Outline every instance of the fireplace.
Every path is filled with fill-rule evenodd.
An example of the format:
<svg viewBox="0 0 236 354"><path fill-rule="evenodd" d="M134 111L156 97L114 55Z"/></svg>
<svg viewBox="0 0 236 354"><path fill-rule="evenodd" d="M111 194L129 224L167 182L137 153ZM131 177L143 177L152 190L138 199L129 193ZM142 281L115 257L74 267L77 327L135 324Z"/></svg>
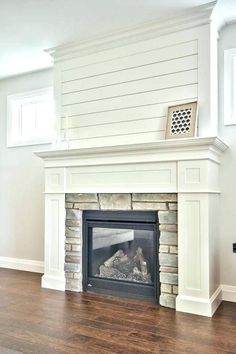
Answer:
<svg viewBox="0 0 236 354"><path fill-rule="evenodd" d="M147 211L85 211L83 214L83 253L82 257L83 261L83 291L93 291L128 297L146 299L152 301L159 301L159 284L158 259L157 255L159 235L158 220L158 216L157 212Z"/></svg>
<svg viewBox="0 0 236 354"><path fill-rule="evenodd" d="M155 211L158 215L160 235L159 258L160 295L159 302L162 306L175 307L177 311L183 311L212 317L221 300L221 291L218 268L217 244L220 192L219 184L220 156L227 147L218 137L197 137L199 138L182 139L116 146L109 146L38 152L37 155L44 159L45 165L45 271L42 280L42 287L61 290L83 291L82 227L84 214L87 210L108 211ZM178 206L178 227L177 224L177 204ZM66 218L65 215L65 197L66 199Z"/></svg>
<svg viewBox="0 0 236 354"><path fill-rule="evenodd" d="M178 245L177 222L177 194L172 193L66 193L64 203L66 209L65 248L65 276L66 280L65 289L72 291L95 291L124 296L144 298L157 302L164 306L175 308L178 291ZM129 268L125 271L124 266Z"/></svg>

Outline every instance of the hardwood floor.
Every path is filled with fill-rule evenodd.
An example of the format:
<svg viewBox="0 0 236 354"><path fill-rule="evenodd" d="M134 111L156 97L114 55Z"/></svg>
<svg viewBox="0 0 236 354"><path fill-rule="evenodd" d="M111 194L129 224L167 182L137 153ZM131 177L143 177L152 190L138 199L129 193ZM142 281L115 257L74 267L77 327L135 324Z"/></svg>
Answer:
<svg viewBox="0 0 236 354"><path fill-rule="evenodd" d="M207 354L236 353L236 304L226 302L222 304L213 319L181 313L177 313L173 310L137 301L116 298L88 293L80 294L59 292L40 288L40 275L32 273L0 269L0 354L22 353L95 354L109 354L116 353L125 354L172 353L183 354L188 353Z"/></svg>

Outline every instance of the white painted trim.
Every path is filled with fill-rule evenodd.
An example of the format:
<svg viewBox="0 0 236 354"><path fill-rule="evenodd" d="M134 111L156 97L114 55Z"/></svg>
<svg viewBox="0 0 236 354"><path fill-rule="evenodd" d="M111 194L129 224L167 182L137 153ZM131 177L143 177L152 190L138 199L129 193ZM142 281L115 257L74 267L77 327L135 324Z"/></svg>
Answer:
<svg viewBox="0 0 236 354"><path fill-rule="evenodd" d="M0 267L2 268L6 268L18 270L25 271L40 273L44 273L44 263L45 262L32 260L15 258L5 257L0 257Z"/></svg>
<svg viewBox="0 0 236 354"><path fill-rule="evenodd" d="M40 135L38 131L36 133L31 131L31 138L22 135L22 128L23 120L21 112L21 107L23 103L37 103L53 95L53 87L48 87L10 95L7 96L7 127L6 125L7 133L7 148L22 146L27 146L44 144L48 144L52 143L52 137L53 131L50 127L50 131L46 131Z"/></svg>
<svg viewBox="0 0 236 354"><path fill-rule="evenodd" d="M48 275L43 275L41 280L41 284L43 288L54 289L54 290L65 291L65 277L61 277Z"/></svg>
<svg viewBox="0 0 236 354"><path fill-rule="evenodd" d="M236 59L236 48L232 48L230 49L224 50L224 125L232 125L236 124L236 106L234 100L235 95L236 91L236 75L235 70L234 63Z"/></svg>
<svg viewBox="0 0 236 354"><path fill-rule="evenodd" d="M81 56L116 47L153 38L171 33L188 29L203 25L211 22L211 15L217 1L213 1L213 2L197 6L170 17L160 18L150 22L150 21L140 26L126 28L121 31L102 36L96 36L92 38L87 38L87 40L60 46L46 50L48 53L53 56L55 62L70 59L74 57L75 53L79 52Z"/></svg>
<svg viewBox="0 0 236 354"><path fill-rule="evenodd" d="M195 297L182 295L178 295L176 301L176 310L182 312L183 312L210 317L212 317L220 304L222 300L222 290L220 285L208 301L208 299L199 298Z"/></svg>
<svg viewBox="0 0 236 354"><path fill-rule="evenodd" d="M222 292L222 299L223 301L236 302L236 286L222 285L221 284Z"/></svg>
<svg viewBox="0 0 236 354"><path fill-rule="evenodd" d="M65 159L77 157L82 155L84 157L87 155L96 155L116 153L123 153L132 152L140 155L140 150L146 153L154 150L167 152L170 150L179 151L187 150L191 149L191 151L195 149L214 148L220 152L225 151L228 147L224 142L217 137L195 137L193 138L178 139L166 140L162 140L154 142L149 143L131 144L108 146L87 148L71 149L67 150L59 149L43 151L38 151L34 153L41 158L49 160L57 158L65 158Z"/></svg>

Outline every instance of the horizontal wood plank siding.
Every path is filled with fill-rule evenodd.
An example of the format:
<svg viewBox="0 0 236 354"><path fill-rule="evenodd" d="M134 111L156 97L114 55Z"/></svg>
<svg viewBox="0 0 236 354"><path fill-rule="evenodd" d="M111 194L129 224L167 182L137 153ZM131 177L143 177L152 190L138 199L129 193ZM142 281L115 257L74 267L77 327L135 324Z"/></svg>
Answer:
<svg viewBox="0 0 236 354"><path fill-rule="evenodd" d="M171 60L178 58L192 55L197 53L197 45L196 41L193 41L181 44L167 47L156 50L153 50L142 53L121 58L94 64L82 66L78 68L70 70L67 70L62 73L62 82L70 81L87 77L123 70L127 70L127 69L151 64Z"/></svg>
<svg viewBox="0 0 236 354"><path fill-rule="evenodd" d="M188 72L184 72L173 74L152 78L145 79L133 82L131 82L110 86L88 90L64 94L62 98L62 104L65 105L87 102L115 97L129 95L137 93L149 92L168 88L177 87L185 85L196 84L197 82L197 69Z"/></svg>
<svg viewBox="0 0 236 354"><path fill-rule="evenodd" d="M71 140L72 147L98 146L102 145L143 142L162 139L165 135L166 118L168 106L180 103L197 100L198 94L198 39L184 41L179 35L179 40L164 44L163 37L160 46L153 40L144 43L125 46L118 49L112 49L84 57L74 58L61 64L61 96L60 100L61 106L61 139Z"/></svg>
<svg viewBox="0 0 236 354"><path fill-rule="evenodd" d="M167 75L172 73L185 72L190 70L197 69L197 54L186 57L169 60L165 62L156 63L145 66L141 66L137 68L133 68L116 72L107 73L104 75L99 75L72 81L62 83L62 93L64 94L72 92L81 91L94 88L108 86L145 79Z"/></svg>

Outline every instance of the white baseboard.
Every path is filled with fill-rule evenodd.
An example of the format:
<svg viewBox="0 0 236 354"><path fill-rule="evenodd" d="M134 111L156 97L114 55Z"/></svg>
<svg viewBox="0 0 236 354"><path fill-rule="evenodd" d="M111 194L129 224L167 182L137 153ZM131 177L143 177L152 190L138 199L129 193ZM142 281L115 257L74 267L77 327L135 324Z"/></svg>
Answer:
<svg viewBox="0 0 236 354"><path fill-rule="evenodd" d="M45 288L56 290L65 291L65 284L66 286L65 276L62 276L60 277L52 275L45 274L42 276L41 285L44 289Z"/></svg>
<svg viewBox="0 0 236 354"><path fill-rule="evenodd" d="M236 302L236 286L222 285L221 284L222 294L222 300L232 302Z"/></svg>
<svg viewBox="0 0 236 354"><path fill-rule="evenodd" d="M182 295L178 295L176 301L176 309L177 311L189 313L199 315L210 317L212 317L215 312L220 304L222 300L222 290L221 286L219 286L210 299L199 298L195 297Z"/></svg>
<svg viewBox="0 0 236 354"><path fill-rule="evenodd" d="M17 270L33 272L40 273L44 273L44 263L45 262L32 260L15 258L5 257L0 257L0 267L5 268L7 268Z"/></svg>

